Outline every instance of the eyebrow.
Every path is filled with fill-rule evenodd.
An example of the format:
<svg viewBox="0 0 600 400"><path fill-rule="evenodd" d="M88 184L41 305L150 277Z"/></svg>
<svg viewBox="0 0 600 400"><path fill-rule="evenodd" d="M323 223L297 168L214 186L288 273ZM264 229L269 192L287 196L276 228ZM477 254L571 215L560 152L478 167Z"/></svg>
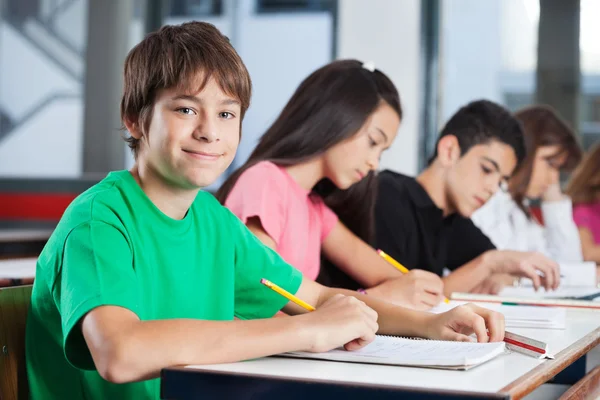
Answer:
<svg viewBox="0 0 600 400"><path fill-rule="evenodd" d="M501 172L498 164L496 161L488 157L484 156L481 158L491 163L494 167L497 172ZM510 179L510 176L505 175L504 174L503 179L507 180Z"/></svg>
<svg viewBox="0 0 600 400"><path fill-rule="evenodd" d="M377 131L385 138L386 144L389 140L389 138L385 132L381 129L377 127L375 127L376 131Z"/></svg>
<svg viewBox="0 0 600 400"><path fill-rule="evenodd" d="M176 96L172 98L173 101L178 100L187 100L193 102L197 104L201 104L202 100L195 96L191 95L182 94ZM240 101L233 99L229 98L224 100L223 100L218 104L223 105L241 105Z"/></svg>

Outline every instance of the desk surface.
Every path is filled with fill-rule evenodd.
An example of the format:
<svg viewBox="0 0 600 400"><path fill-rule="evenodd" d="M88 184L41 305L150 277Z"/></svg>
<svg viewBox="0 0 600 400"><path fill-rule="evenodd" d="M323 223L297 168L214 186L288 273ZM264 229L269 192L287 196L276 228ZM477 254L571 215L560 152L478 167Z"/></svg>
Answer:
<svg viewBox="0 0 600 400"><path fill-rule="evenodd" d="M0 260L0 279L4 278L8 279L21 278L31 278L35 277L37 257L29 258L10 259Z"/></svg>
<svg viewBox="0 0 600 400"><path fill-rule="evenodd" d="M41 241L45 241L49 238L53 231L52 229L0 229L0 243L5 242L20 242Z"/></svg>
<svg viewBox="0 0 600 400"><path fill-rule="evenodd" d="M235 376L253 376L265 379L304 380L339 384L372 385L394 388L409 388L451 393L478 394L485 397L520 398L550 379L600 343L600 312L587 310L567 310L567 330L521 329L512 329L513 332L531 337L548 343L551 352L556 356L556 360L539 360L516 353L507 353L469 371L455 371L350 363L270 357L240 363L172 368L166 371L184 373L228 375L232 378L229 383L233 385Z"/></svg>

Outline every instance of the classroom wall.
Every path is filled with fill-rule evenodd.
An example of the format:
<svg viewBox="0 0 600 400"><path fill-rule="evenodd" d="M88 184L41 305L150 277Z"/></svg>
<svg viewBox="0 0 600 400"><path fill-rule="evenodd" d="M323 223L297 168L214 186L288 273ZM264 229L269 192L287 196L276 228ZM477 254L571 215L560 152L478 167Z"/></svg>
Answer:
<svg viewBox="0 0 600 400"><path fill-rule="evenodd" d="M27 37L13 26L0 19L0 108L14 122L24 121L7 135L0 135L0 177L48 177L77 178L82 172L83 126L83 81L67 73L53 62L34 42L44 39L55 57L76 72L81 72L84 66L84 57L75 55L65 46L58 42L49 43L52 37L43 33L34 21L27 22L36 28L30 31L35 36ZM259 138L278 114L301 80L314 70L330 61L333 56L333 18L329 12L260 14L255 11L255 0L236 0L236 19L234 23L229 9L220 17L200 18L214 24L231 38L232 42L245 61L253 80L253 97L251 106L244 120L242 141L234 165L240 165L248 156ZM55 29L69 38L72 46L83 51L86 45L87 23L87 0L76 0L58 20ZM143 38L143 25L140 18L131 20L129 42L130 48ZM165 23L172 24L181 23L194 18L168 18ZM132 166L133 160L123 144L126 167ZM28 65L27 77L23 75L22 65ZM121 135L116 125L115 130L106 134Z"/></svg>
<svg viewBox="0 0 600 400"><path fill-rule="evenodd" d="M377 68L386 73L399 89L404 111L404 117L396 141L382 158L381 167L409 174L417 174L419 154L418 150L420 129L419 112L421 97L420 10L421 0L346 0L339 2L338 17L339 30L337 39L338 51L338 58L355 58L374 61Z"/></svg>
<svg viewBox="0 0 600 400"><path fill-rule="evenodd" d="M502 0L453 0L441 2L442 24L440 38L440 46L442 50L440 58L441 74L440 78L441 110L440 108L441 125L462 106L471 101L483 98L498 102L502 102L501 74L502 70L502 53L501 18L497 17L502 14ZM514 3L512 0L508 0L507 4Z"/></svg>

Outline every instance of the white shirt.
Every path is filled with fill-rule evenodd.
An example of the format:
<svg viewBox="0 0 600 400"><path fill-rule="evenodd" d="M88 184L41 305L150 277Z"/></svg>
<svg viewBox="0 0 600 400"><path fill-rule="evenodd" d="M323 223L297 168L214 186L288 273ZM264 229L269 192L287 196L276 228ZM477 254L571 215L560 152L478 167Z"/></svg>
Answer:
<svg viewBox="0 0 600 400"><path fill-rule="evenodd" d="M536 251L541 253L557 262L582 262L583 258L578 230L573 220L572 203L569 197L565 196L563 200L552 202L542 202L541 209L545 226L540 225L535 219L529 219L508 193L498 191L487 203L472 215L473 222L487 235L497 248L501 250Z"/></svg>

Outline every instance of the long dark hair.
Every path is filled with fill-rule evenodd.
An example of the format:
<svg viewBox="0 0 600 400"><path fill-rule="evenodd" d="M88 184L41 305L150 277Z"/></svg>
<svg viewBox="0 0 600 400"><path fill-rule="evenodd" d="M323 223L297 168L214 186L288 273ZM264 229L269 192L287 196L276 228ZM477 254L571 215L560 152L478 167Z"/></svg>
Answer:
<svg viewBox="0 0 600 400"><path fill-rule="evenodd" d="M378 70L372 71L364 67L362 62L355 60L339 60L326 65L312 73L301 83L276 120L263 136L245 164L232 174L217 192L217 198L223 204L240 176L249 168L262 161L270 161L278 165L287 166L304 162L322 154L335 145L355 135L378 106L383 102L391 106L402 119L402 111L398 91L388 77ZM338 216L343 223L361 239L370 242L374 232L373 215L376 179L375 174L371 172L363 179L346 190L337 189L329 179L323 179L313 189Z"/></svg>
<svg viewBox="0 0 600 400"><path fill-rule="evenodd" d="M540 147L558 145L559 151L552 157L558 157L565 154L567 159L560 169L564 172L570 172L575 168L582 158L582 150L574 132L552 107L547 105L534 105L522 109L516 112L515 116L522 125L525 140L526 154L525 160L519 165L510 181L509 188L512 197L519 207L529 216L528 212L523 203L531 178L536 152Z"/></svg>

